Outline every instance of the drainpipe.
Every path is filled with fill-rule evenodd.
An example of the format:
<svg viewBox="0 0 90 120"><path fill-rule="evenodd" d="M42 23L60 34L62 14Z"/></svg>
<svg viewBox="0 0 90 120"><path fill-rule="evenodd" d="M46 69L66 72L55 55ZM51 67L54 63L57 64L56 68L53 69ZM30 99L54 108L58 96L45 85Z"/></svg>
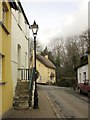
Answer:
<svg viewBox="0 0 90 120"><path fill-rule="evenodd" d="M28 38L28 70L30 67L30 38Z"/></svg>

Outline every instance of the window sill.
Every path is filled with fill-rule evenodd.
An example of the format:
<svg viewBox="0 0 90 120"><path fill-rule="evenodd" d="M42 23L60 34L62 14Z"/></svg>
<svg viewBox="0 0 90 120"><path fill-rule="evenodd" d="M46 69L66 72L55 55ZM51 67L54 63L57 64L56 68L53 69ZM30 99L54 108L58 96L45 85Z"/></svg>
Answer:
<svg viewBox="0 0 90 120"><path fill-rule="evenodd" d="M8 82L0 82L0 85L4 85Z"/></svg>
<svg viewBox="0 0 90 120"><path fill-rule="evenodd" d="M7 35L10 34L6 27L3 23L4 22L0 21L0 26L2 26L2 27L7 34Z"/></svg>

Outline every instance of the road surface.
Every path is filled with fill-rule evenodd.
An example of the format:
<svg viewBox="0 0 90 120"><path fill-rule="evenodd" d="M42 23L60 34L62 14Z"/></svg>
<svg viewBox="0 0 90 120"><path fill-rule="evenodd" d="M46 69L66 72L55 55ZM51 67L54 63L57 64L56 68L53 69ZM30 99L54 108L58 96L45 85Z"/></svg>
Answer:
<svg viewBox="0 0 90 120"><path fill-rule="evenodd" d="M88 110L89 112L88 108L89 104L88 106L88 97L85 95L80 95L78 91L75 91L69 88L62 87L52 86L38 85L38 88L44 90L45 96L47 96L49 100L50 100L52 104L55 109L56 112L59 117L64 118L88 118Z"/></svg>

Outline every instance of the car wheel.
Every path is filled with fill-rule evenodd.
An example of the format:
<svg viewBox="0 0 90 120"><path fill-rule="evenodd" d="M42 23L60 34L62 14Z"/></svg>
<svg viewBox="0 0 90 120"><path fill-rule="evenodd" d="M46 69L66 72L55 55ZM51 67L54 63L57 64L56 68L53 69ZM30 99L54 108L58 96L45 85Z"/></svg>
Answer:
<svg viewBox="0 0 90 120"><path fill-rule="evenodd" d="M82 90L80 88L80 94L82 94Z"/></svg>
<svg viewBox="0 0 90 120"><path fill-rule="evenodd" d="M90 98L90 89L88 92L88 98Z"/></svg>

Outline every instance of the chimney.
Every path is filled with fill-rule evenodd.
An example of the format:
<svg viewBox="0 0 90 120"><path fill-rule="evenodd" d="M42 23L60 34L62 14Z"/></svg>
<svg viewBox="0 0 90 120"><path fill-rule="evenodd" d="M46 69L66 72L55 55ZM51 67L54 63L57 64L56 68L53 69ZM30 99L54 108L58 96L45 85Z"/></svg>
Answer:
<svg viewBox="0 0 90 120"><path fill-rule="evenodd" d="M45 58L48 59L48 55L45 55Z"/></svg>

